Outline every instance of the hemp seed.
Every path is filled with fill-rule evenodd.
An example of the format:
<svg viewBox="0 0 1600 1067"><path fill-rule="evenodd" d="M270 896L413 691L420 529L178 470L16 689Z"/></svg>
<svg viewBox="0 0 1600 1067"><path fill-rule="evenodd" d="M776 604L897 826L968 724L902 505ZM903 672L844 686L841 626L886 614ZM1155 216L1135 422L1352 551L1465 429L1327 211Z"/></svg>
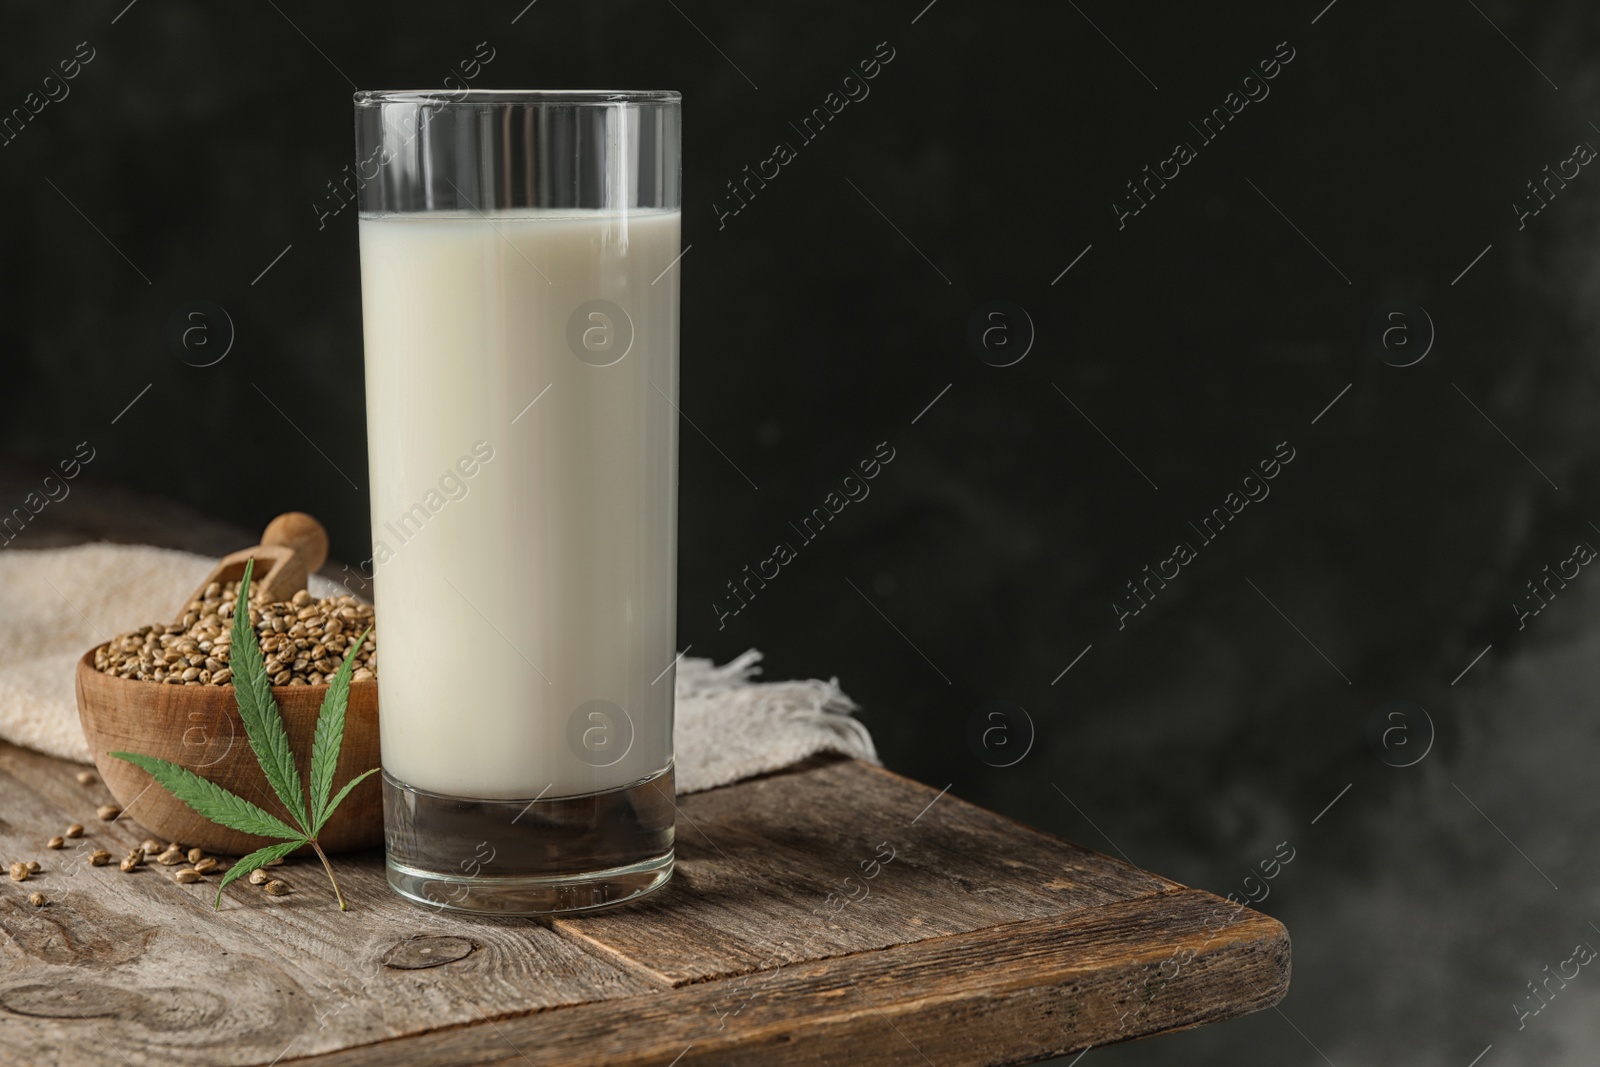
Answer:
<svg viewBox="0 0 1600 1067"><path fill-rule="evenodd" d="M9 876L13 881L20 882L27 880L31 873L27 863L20 861L11 863L9 870Z"/></svg>
<svg viewBox="0 0 1600 1067"><path fill-rule="evenodd" d="M185 868L177 871L173 874L173 880L180 884L189 884L199 882L203 880L202 873L191 868Z"/></svg>
<svg viewBox="0 0 1600 1067"><path fill-rule="evenodd" d="M97 849L90 854L87 861L90 865L97 866L102 866L107 864L111 858L111 854L103 849Z"/></svg>
<svg viewBox="0 0 1600 1067"><path fill-rule="evenodd" d="M80 824L73 823L66 830L64 836L69 839L77 838L82 836L84 832L84 827Z"/></svg>
<svg viewBox="0 0 1600 1067"><path fill-rule="evenodd" d="M264 889L267 894L278 896L286 895L291 891L289 886L285 881L273 879L265 884Z"/></svg>
<svg viewBox="0 0 1600 1067"><path fill-rule="evenodd" d="M64 848L65 844L64 838L60 836L53 836L47 843L48 849L58 850Z"/></svg>
<svg viewBox="0 0 1600 1067"><path fill-rule="evenodd" d="M83 770L76 773L76 780L81 784L87 785L91 784L96 780L96 776L94 772L87 770Z"/></svg>
<svg viewBox="0 0 1600 1067"><path fill-rule="evenodd" d="M271 879L264 869L259 868L251 871L247 877L248 881L254 885L262 885Z"/></svg>
<svg viewBox="0 0 1600 1067"><path fill-rule="evenodd" d="M98 806L96 813L99 819L103 821L111 821L117 818L121 813L121 809L115 805L107 804Z"/></svg>
<svg viewBox="0 0 1600 1067"><path fill-rule="evenodd" d="M201 598L191 601L179 624L143 627L118 636L94 652L95 669L117 677L176 685L228 685L232 677L228 657L238 583L213 583ZM374 609L348 596L317 599L303 589L287 602L268 602L260 599L258 585L248 615L274 685L301 686L327 684L354 634L371 627ZM355 658L356 681L373 681L377 667L375 641L371 636Z"/></svg>
<svg viewBox="0 0 1600 1067"><path fill-rule="evenodd" d="M40 892L37 891L30 894L29 901L34 907L43 907L47 902L45 896Z"/></svg>

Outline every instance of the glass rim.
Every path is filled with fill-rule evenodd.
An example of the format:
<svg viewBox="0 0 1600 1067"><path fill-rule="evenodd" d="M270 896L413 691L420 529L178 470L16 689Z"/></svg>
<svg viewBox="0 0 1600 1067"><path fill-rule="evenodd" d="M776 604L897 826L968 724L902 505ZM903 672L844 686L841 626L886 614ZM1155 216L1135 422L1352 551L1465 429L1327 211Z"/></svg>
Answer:
<svg viewBox="0 0 1600 1067"><path fill-rule="evenodd" d="M400 90L362 90L352 94L356 108L375 107L392 103L424 104L438 106L463 106L509 104L545 104L591 106L602 106L681 103L682 93L675 90L538 89L404 89Z"/></svg>

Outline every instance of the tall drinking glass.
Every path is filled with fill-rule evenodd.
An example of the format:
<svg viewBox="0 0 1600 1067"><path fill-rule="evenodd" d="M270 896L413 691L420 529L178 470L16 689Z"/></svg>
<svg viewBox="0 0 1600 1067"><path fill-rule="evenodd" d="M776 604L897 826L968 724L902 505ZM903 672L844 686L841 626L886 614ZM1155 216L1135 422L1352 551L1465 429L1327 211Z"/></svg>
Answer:
<svg viewBox="0 0 1600 1067"><path fill-rule="evenodd" d="M666 883L673 865L673 769L680 200L680 95L673 91L367 91L355 95L360 242L380 713L388 876L392 888L413 901L474 912L531 914L585 910L634 898Z"/></svg>

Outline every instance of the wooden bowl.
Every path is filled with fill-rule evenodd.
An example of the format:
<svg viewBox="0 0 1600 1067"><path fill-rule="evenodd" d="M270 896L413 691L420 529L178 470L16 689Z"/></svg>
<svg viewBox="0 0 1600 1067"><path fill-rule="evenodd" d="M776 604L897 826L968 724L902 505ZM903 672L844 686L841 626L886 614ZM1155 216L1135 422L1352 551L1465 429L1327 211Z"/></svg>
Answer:
<svg viewBox="0 0 1600 1067"><path fill-rule="evenodd" d="M290 822L262 772L239 715L233 686L175 685L121 678L96 670L93 648L77 663L76 689L80 720L100 775L123 811L159 838L225 855L243 855L274 841L213 824L172 796L141 767L107 755L113 750L156 756L178 764ZM362 782L342 803L318 837L327 853L378 847L384 841L380 774ZM334 778L334 793L353 777L380 764L376 680L352 683L347 711L344 743ZM327 686L272 687L272 694L280 709L303 783L309 781L309 759L316 720Z"/></svg>

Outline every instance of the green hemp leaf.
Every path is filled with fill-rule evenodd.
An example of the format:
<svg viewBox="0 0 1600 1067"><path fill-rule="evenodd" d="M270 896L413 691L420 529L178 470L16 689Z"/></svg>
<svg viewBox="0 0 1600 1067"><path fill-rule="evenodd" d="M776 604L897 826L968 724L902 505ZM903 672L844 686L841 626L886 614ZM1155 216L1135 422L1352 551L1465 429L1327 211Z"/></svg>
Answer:
<svg viewBox="0 0 1600 1067"><path fill-rule="evenodd" d="M247 561L234 608L229 660L238 707L250 745L267 780L289 815L289 823L181 766L153 756L114 751L108 754L141 767L169 792L207 820L241 832L284 840L259 849L233 863L222 878L214 906L219 908L223 889L236 879L310 844L321 860L334 889L341 910L349 910L327 857L318 843L318 834L353 788L379 769L375 767L351 779L333 796L333 779L343 741L354 659L371 630L365 631L351 644L323 699L315 729L310 762L309 806L278 705L271 695L271 685L249 613L248 597L254 559Z"/></svg>

